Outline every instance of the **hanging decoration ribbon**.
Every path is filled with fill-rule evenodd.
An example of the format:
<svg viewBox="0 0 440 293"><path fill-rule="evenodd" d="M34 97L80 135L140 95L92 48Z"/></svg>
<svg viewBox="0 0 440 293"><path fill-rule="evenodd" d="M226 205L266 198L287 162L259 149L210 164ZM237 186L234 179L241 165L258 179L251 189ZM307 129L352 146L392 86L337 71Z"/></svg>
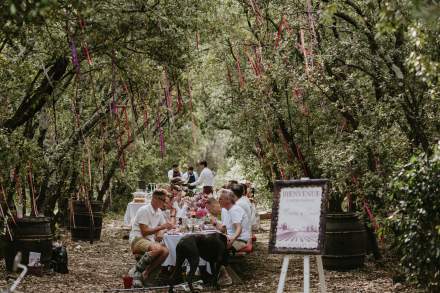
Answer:
<svg viewBox="0 0 440 293"><path fill-rule="evenodd" d="M264 71L263 61L262 56L262 47L260 46L254 46L253 48L255 56L255 61L259 72L261 75Z"/></svg>
<svg viewBox="0 0 440 293"><path fill-rule="evenodd" d="M165 68L163 73L164 85L163 87L164 91L164 95L166 103L167 109L170 111L172 111L172 103L171 88L166 69Z"/></svg>
<svg viewBox="0 0 440 293"><path fill-rule="evenodd" d="M239 85L240 89L243 89L245 85L245 80L241 70L241 67L239 57L237 57L236 61L237 75L238 73Z"/></svg>
<svg viewBox="0 0 440 293"><path fill-rule="evenodd" d="M200 35L198 31L194 34L196 34L196 49L198 50L199 49L200 39Z"/></svg>
<svg viewBox="0 0 440 293"><path fill-rule="evenodd" d="M192 135L193 143L196 144L196 132L195 117L193 111L192 93L192 86L190 81L188 81L188 86L189 104L191 117L192 127Z"/></svg>
<svg viewBox="0 0 440 293"><path fill-rule="evenodd" d="M184 104L183 101L179 85L177 85L177 111L178 113L182 111L183 109Z"/></svg>
<svg viewBox="0 0 440 293"><path fill-rule="evenodd" d="M229 84L232 85L232 76L230 68L227 64L226 66L227 72L227 77L226 75Z"/></svg>
<svg viewBox="0 0 440 293"><path fill-rule="evenodd" d="M315 29L315 25L314 18L312 12L312 1L310 0L306 0L307 4L307 10L309 25L313 37L315 42L317 41L317 38Z"/></svg>
<svg viewBox="0 0 440 293"><path fill-rule="evenodd" d="M259 77L260 75L261 74L257 64L252 57L245 48L244 51L244 53L246 56L250 65L253 69L254 73L256 77Z"/></svg>
<svg viewBox="0 0 440 293"><path fill-rule="evenodd" d="M74 40L72 36L70 36L70 46L72 58L72 62L75 68L77 76L81 75L80 74L80 65L78 57L77 51Z"/></svg>
<svg viewBox="0 0 440 293"><path fill-rule="evenodd" d="M249 3L256 17L256 21L257 25L261 25L263 23L261 11L258 5L255 1L256 0L249 0Z"/></svg>
<svg viewBox="0 0 440 293"><path fill-rule="evenodd" d="M303 97L302 91L298 87L294 87L293 89L292 87L292 97L294 102L297 103L301 113L305 116L307 117L310 116L310 111L308 106L305 101Z"/></svg>
<svg viewBox="0 0 440 293"><path fill-rule="evenodd" d="M305 67L305 71L307 75L309 73L308 56L308 55L305 44L304 32L303 29L300 29L300 47L304 57Z"/></svg>
<svg viewBox="0 0 440 293"><path fill-rule="evenodd" d="M161 157L163 160L165 153L165 145L164 134L162 126L160 120L160 107L158 110L158 113L156 121L156 127L159 131L159 142Z"/></svg>
<svg viewBox="0 0 440 293"><path fill-rule="evenodd" d="M4 211L0 200L0 217L5 220L4 221L9 237L12 242L13 238L9 225L9 224L7 220L5 211ZM7 206L6 198L6 195L2 183L0 183L1 192L5 203L6 203ZM11 217L11 218L15 225L15 222L14 217ZM8 205L7 208L9 209Z"/></svg>
<svg viewBox="0 0 440 293"><path fill-rule="evenodd" d="M283 15L280 21L278 26L278 30L277 35L275 41L275 48L278 48L280 44L283 31L286 30L287 30L290 35L292 34L292 29L291 29L289 24L285 15Z"/></svg>
<svg viewBox="0 0 440 293"><path fill-rule="evenodd" d="M89 53L88 45L86 41L81 42L82 46L83 53L85 56L89 65L93 65L91 64L93 63ZM79 17L79 25L84 35L85 29L85 22L83 18Z"/></svg>
<svg viewBox="0 0 440 293"><path fill-rule="evenodd" d="M38 212L36 200L36 193L33 181L32 169L32 165L31 161L28 161L28 173L29 189L30 187L32 197L31 202L31 210L32 216L38 216L39 213Z"/></svg>
<svg viewBox="0 0 440 293"><path fill-rule="evenodd" d="M19 176L18 176L16 168L14 168L13 173L13 177L14 179L17 196L18 202L22 207L23 205L23 196L21 192L21 186Z"/></svg>
<svg viewBox="0 0 440 293"><path fill-rule="evenodd" d="M148 129L148 117L149 119L147 109L145 109L143 115L144 113L144 128L147 129Z"/></svg>

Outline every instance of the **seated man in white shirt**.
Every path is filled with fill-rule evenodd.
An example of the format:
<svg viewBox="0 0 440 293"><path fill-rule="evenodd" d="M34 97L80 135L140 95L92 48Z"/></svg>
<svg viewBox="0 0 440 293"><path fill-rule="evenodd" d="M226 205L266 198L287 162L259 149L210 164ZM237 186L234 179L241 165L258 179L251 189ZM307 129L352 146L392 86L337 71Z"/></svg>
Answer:
<svg viewBox="0 0 440 293"><path fill-rule="evenodd" d="M220 205L227 211L222 214L222 224L226 226L226 228L228 239L228 247L238 251L245 247L251 239L250 222L246 213L239 205L235 204L235 197L232 192L222 191L219 198Z"/></svg>
<svg viewBox="0 0 440 293"><path fill-rule="evenodd" d="M208 165L206 161L201 161L199 164L203 169L200 174L199 178L194 182L189 184L189 187L201 185L203 189L203 193L207 195L213 194L214 180L214 173L208 167Z"/></svg>
<svg viewBox="0 0 440 293"><path fill-rule="evenodd" d="M142 272L143 278L147 279L150 273L160 266L168 256L168 249L159 243L158 242L162 240L164 232L168 229L174 228L172 224L167 222L161 209L164 208L167 194L166 190L158 189L153 192L151 204L141 207L136 214L129 237L130 246L133 253L142 255L142 257L136 265L136 271Z"/></svg>
<svg viewBox="0 0 440 293"><path fill-rule="evenodd" d="M232 184L231 189L234 194L236 198L236 200L235 204L240 206L246 213L248 217L249 221L249 231L252 231L252 224L253 220L252 213L252 205L249 199L245 194L245 189L243 185L244 184Z"/></svg>

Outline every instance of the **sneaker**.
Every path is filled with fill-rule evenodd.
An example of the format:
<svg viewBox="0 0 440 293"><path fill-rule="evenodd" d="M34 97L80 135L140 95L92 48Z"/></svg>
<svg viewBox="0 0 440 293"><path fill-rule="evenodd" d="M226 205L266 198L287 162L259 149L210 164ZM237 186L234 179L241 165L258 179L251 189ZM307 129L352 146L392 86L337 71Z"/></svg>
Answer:
<svg viewBox="0 0 440 293"><path fill-rule="evenodd" d="M133 288L143 288L144 286L142 278L142 273L136 270L133 273L132 278L133 276Z"/></svg>
<svg viewBox="0 0 440 293"><path fill-rule="evenodd" d="M136 270L140 272L143 272L148 265L153 261L153 258L146 252L140 259L136 264Z"/></svg>

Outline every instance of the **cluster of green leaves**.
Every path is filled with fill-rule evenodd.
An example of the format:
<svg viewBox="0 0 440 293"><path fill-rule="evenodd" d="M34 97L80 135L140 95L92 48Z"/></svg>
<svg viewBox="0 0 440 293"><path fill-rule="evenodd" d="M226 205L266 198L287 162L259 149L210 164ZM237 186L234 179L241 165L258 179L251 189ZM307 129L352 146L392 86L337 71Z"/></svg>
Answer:
<svg viewBox="0 0 440 293"><path fill-rule="evenodd" d="M386 222L389 233L394 236L393 249L400 258L400 262L409 280L414 282L432 292L438 292L440 288L440 270L439 266L440 260L440 176L440 144L431 158L426 154L415 156L404 166L391 183L391 191L387 203L392 214Z"/></svg>
<svg viewBox="0 0 440 293"><path fill-rule="evenodd" d="M192 111L197 112L196 102L191 108L188 67L195 58L196 36L209 39L210 31L203 26L213 21L205 16L213 6L202 0L176 1L49 1L30 1L3 1L0 5L0 81L2 85L0 111L0 163L3 167L0 171L0 182L5 189L8 203L12 205L19 190L29 198L30 187L27 181L30 162L32 167L33 182L40 212L51 216L58 205L62 209L67 199L76 193L104 200L113 180L122 182L134 191L138 179L162 182L172 161L193 161ZM162 157L160 150L159 128L162 128L166 150ZM169 88L171 105L167 105L163 88ZM11 177L15 169L19 184ZM75 50L79 64L73 62L75 58Z"/></svg>

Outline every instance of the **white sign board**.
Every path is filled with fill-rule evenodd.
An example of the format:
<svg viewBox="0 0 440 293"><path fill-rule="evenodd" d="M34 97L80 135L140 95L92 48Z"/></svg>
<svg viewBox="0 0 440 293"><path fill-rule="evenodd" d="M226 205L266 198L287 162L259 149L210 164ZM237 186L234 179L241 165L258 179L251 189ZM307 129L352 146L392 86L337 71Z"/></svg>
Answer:
<svg viewBox="0 0 440 293"><path fill-rule="evenodd" d="M327 190L327 180L321 180L302 180L276 181L272 217L272 222L271 237L269 245L271 252L276 253L288 253L315 254L320 253L324 239L325 217L325 197Z"/></svg>

